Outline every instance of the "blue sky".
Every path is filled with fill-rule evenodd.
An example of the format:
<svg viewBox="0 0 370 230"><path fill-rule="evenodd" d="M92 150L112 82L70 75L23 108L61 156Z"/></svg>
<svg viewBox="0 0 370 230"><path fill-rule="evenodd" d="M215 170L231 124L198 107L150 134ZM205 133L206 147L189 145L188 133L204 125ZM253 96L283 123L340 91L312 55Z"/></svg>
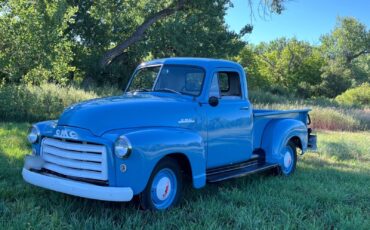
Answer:
<svg viewBox="0 0 370 230"><path fill-rule="evenodd" d="M328 33L333 29L336 23L336 17L352 16L370 28L370 0L291 0L286 3L286 10L280 15L273 15L264 19L258 16L258 11L255 10L255 16L252 23L254 27L253 31L251 35L247 35L243 38L250 43L256 44L262 41L267 42L283 36L290 38L295 37L301 40L307 41L313 44L319 44L319 39L321 35ZM234 8L230 8L227 13L226 22L231 30L238 32L246 24L250 23L251 21L247 0L233 0ZM251 0L254 2L259 2L259 0Z"/></svg>

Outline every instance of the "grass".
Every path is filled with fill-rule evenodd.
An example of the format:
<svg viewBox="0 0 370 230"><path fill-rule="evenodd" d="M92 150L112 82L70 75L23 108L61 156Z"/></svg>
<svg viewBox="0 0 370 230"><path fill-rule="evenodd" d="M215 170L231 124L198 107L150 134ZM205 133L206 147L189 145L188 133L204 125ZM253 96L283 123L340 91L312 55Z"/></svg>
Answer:
<svg viewBox="0 0 370 230"><path fill-rule="evenodd" d="M217 184L208 184L204 189L196 190L189 188L185 190L182 203L177 207L167 212L159 213L138 210L138 206L134 202L124 203L101 202L74 197L42 189L27 184L20 178L24 154L30 151L26 138L27 123L0 123L0 226L4 229L47 229L52 228L75 229L129 229L133 228L164 229L258 229L316 228L323 229L368 229L370 225L370 132L319 132L319 153L307 153L299 159L296 173L290 177L276 177L263 174L236 179Z"/></svg>

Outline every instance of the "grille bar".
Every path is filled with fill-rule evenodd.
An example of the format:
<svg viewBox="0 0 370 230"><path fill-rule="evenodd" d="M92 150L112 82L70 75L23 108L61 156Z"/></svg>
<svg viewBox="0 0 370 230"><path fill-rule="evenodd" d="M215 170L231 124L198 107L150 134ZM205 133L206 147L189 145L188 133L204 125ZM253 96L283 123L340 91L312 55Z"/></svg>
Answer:
<svg viewBox="0 0 370 230"><path fill-rule="evenodd" d="M44 138L42 142L41 155L45 161L44 168L66 176L106 181L108 180L107 169L107 163L106 148L102 145L88 144L84 142L68 142L63 140L51 138Z"/></svg>
<svg viewBox="0 0 370 230"><path fill-rule="evenodd" d="M100 153L104 151L106 151L105 150L104 146L100 145L84 144L80 143L76 143L66 142L61 140L50 138L44 138L44 144L47 145L53 146L62 149L77 151L92 152Z"/></svg>
<svg viewBox="0 0 370 230"><path fill-rule="evenodd" d="M96 179L101 180L101 173L93 171L81 170L69 168L50 163L45 163L44 166L44 168L61 174L69 176L84 178Z"/></svg>
<svg viewBox="0 0 370 230"><path fill-rule="evenodd" d="M100 163L86 162L78 160L73 160L66 158L54 156L54 155L44 152L43 157L44 160L48 162L56 164L62 166L64 166L77 169L85 169L97 171L102 171L101 165Z"/></svg>
<svg viewBox="0 0 370 230"><path fill-rule="evenodd" d="M59 157L63 157L71 159L78 160L86 161L86 159L93 162L102 162L102 156L98 154L82 153L81 153L74 151L64 150L50 146L45 145L43 148L44 155L46 153L52 154Z"/></svg>

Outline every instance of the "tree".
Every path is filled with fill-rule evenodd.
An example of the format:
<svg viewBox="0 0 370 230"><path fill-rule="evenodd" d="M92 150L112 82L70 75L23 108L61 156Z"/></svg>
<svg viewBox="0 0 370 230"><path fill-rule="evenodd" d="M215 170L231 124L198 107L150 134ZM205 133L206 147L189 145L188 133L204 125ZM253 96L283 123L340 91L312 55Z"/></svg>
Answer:
<svg viewBox="0 0 370 230"><path fill-rule="evenodd" d="M136 65L147 58L158 58L172 56L197 56L223 58L236 55L244 45L239 35L227 29L224 18L227 8L226 1L222 0L204 1L194 1L191 9L180 11L155 23L147 29L144 37L132 44L108 66L102 70L99 65L99 60L107 50L118 45L122 39L128 39L148 16L152 12L156 12L163 8L166 2L149 1L145 0L137 1L129 1L124 4L120 1L107 0L98 2L74 1L69 3L80 9L75 16L75 23L70 26L69 36L73 39L77 38L74 51L76 55L73 63L82 73L86 81L90 79L98 83L125 84Z"/></svg>
<svg viewBox="0 0 370 230"><path fill-rule="evenodd" d="M322 49L328 58L333 59L339 59L345 63L345 64L349 64L362 55L366 55L370 53L370 32L365 25L361 23L354 18L338 18L337 23L333 31L329 34L325 35L321 37Z"/></svg>
<svg viewBox="0 0 370 230"><path fill-rule="evenodd" d="M140 40L144 37L144 33L148 30L151 25L162 19L166 17L182 11L196 10L199 5L199 1L185 0L178 0L168 4L162 9L154 13L150 13L142 23L135 30L128 38L119 43L114 47L108 50L103 56L100 62L101 67L105 67L111 63L113 59L123 54L127 48ZM286 0L261 0L260 4L264 6L264 10L267 12L275 12L280 14L284 8L283 4ZM230 0L224 0L222 1L207 1L209 5L223 6L227 4L232 4ZM247 32L251 32L250 26L247 26L242 29L242 34ZM251 1L248 1L250 4L251 6Z"/></svg>
<svg viewBox="0 0 370 230"><path fill-rule="evenodd" d="M164 19L159 23L157 23L149 29L145 41L146 45L150 48L149 52L153 57L161 58L171 56L181 56L210 57L225 58L237 55L240 50L246 44L240 40L240 35L228 30L225 24L224 17L226 13L226 8L223 0L218 4L210 4L205 1L198 1L196 11L187 11L176 14L169 18Z"/></svg>
<svg viewBox="0 0 370 230"><path fill-rule="evenodd" d="M262 43L253 47L245 49L241 52L239 59L241 60L241 64L247 68L248 75L251 75L252 82L257 82L259 88L268 88L279 93L285 93L294 94L303 97L310 97L318 94L317 86L321 83L320 74L320 69L323 63L323 60L317 48L313 47L308 42L299 41L295 38L291 39L282 38L269 42L271 43ZM245 52L249 49L252 51ZM252 85L251 87L256 87Z"/></svg>
<svg viewBox="0 0 370 230"><path fill-rule="evenodd" d="M69 6L65 1L42 1L10 0L0 4L0 69L3 80L11 82L18 82L22 79L27 82L38 83L52 79L60 83L64 83L68 79L69 73L75 70L69 63L73 59L72 44L64 35L69 23L73 23L72 17L77 9Z"/></svg>
<svg viewBox="0 0 370 230"><path fill-rule="evenodd" d="M251 89L264 89L268 88L269 83L267 78L263 76L262 75L259 71L259 61L258 56L255 51L255 47L252 45L248 44L243 48L235 59L235 61L236 61L242 65L247 75L248 81L248 88Z"/></svg>
<svg viewBox="0 0 370 230"><path fill-rule="evenodd" d="M96 83L102 83L121 84L126 82L129 75L138 63L149 58L172 56L204 56L220 58L235 56L244 45L240 38L246 32L250 32L251 27L244 29L240 34L229 31L225 23L224 18L226 11L232 4L232 0L207 0L203 1L187 0L170 0L160 1L138 0L101 0L97 1L75 0L28 1L24 0L10 0L0 2L0 78L15 82L25 81L33 83L38 83L42 81L52 81L65 84L69 79L78 83L83 82L87 83L91 80ZM267 12L282 12L284 0L260 0L261 5L265 6ZM102 69L100 63L104 63Z"/></svg>
<svg viewBox="0 0 370 230"><path fill-rule="evenodd" d="M353 18L338 18L336 28L329 34L322 36L321 40L322 44L320 48L322 53L326 60L327 65L323 67L322 72L323 81L321 87L321 93L326 96L331 97L337 96L351 87L355 87L365 82L370 80L369 62L370 44L370 32L365 25Z"/></svg>

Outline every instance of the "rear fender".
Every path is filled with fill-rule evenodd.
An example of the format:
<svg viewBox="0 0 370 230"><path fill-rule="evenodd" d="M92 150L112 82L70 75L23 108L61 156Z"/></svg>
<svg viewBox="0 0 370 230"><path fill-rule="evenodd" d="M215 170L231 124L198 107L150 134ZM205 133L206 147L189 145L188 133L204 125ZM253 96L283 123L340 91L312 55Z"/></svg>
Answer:
<svg viewBox="0 0 370 230"><path fill-rule="evenodd" d="M298 137L302 145L302 152L306 151L307 147L307 128L305 124L301 121L292 119L280 119L276 120L272 120L266 127L264 131L261 145L262 149L264 149L266 153L266 162L271 163L276 163L281 164L283 163L282 148L288 143L290 139L294 137Z"/></svg>
<svg viewBox="0 0 370 230"><path fill-rule="evenodd" d="M204 144L201 136L196 133L186 129L170 128L147 128L128 132L124 134L129 140L132 146L132 154L126 159L120 159L114 156L116 163L116 176L117 186L123 187L127 186L132 188L135 194L137 194L144 190L151 174L154 168L160 160L172 153L181 154L188 158L190 165L194 188L199 188L204 186L206 181L206 177L205 173L206 169L206 164ZM124 164L128 167L125 172L121 172L120 165Z"/></svg>

